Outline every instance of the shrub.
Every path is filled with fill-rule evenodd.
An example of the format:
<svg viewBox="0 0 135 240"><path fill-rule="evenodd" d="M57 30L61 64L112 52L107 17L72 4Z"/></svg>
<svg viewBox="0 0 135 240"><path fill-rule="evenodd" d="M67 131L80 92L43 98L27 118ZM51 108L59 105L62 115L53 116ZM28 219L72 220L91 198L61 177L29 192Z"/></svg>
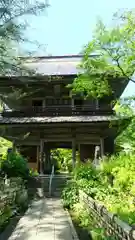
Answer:
<svg viewBox="0 0 135 240"><path fill-rule="evenodd" d="M28 196L27 191L25 187L24 182L22 179L23 178L10 178L6 184L2 182L2 186L0 189L0 231L2 231L5 226L9 221L10 218L17 213L21 212L19 211L25 210L28 205ZM4 194L4 199L3 197ZM1 187L1 183L0 185Z"/></svg>
<svg viewBox="0 0 135 240"><path fill-rule="evenodd" d="M79 225L84 228L88 228L92 227L94 223L93 220L90 215L89 211L84 207L82 203L77 203L73 205L73 211L75 214L76 219L79 221Z"/></svg>
<svg viewBox="0 0 135 240"><path fill-rule="evenodd" d="M10 206L8 205L7 205L2 209L0 209L0 232L1 232L3 228L7 223L9 219L12 215L12 210Z"/></svg>
<svg viewBox="0 0 135 240"><path fill-rule="evenodd" d="M97 170L94 167L91 162L86 162L88 163L78 163L73 171L73 175L76 180L83 179L83 178L89 180L94 179L92 180L97 180L98 178Z"/></svg>
<svg viewBox="0 0 135 240"><path fill-rule="evenodd" d="M52 150L52 157L54 161L58 167L56 168L59 170L71 172L72 170L72 150L66 149L54 149L56 150Z"/></svg>
<svg viewBox="0 0 135 240"><path fill-rule="evenodd" d="M19 190L16 195L15 203L19 209L20 210L21 210L25 209L28 205L28 193L24 186L21 188L21 195Z"/></svg>
<svg viewBox="0 0 135 240"><path fill-rule="evenodd" d="M32 177L35 177L39 175L39 173L37 172L38 171L31 168L29 171L29 175Z"/></svg>
<svg viewBox="0 0 135 240"><path fill-rule="evenodd" d="M72 208L73 205L78 202L78 187L76 183L77 182L71 181L70 180L67 184L67 185L64 189L62 193L62 196L64 207L68 208Z"/></svg>
<svg viewBox="0 0 135 240"><path fill-rule="evenodd" d="M1 174L3 173L9 177L9 178L12 177L22 177L23 179L27 179L29 175L29 169L27 165L27 160L23 158L20 154L11 153L9 154L7 159L2 161L1 166Z"/></svg>
<svg viewBox="0 0 135 240"><path fill-rule="evenodd" d="M78 224L82 229L87 231L89 238L89 239L100 240L110 240L108 239L113 240L117 238L115 237L107 237L105 233L105 229L103 228L96 227L97 225L97 220L93 219L91 215L90 210L87 209L83 203L76 203L78 204L74 204L71 214L74 221L76 221Z"/></svg>
<svg viewBox="0 0 135 240"><path fill-rule="evenodd" d="M119 153L121 154L114 155L110 157L105 157L103 162L99 166L98 170L94 168L90 162L83 164L78 164L75 168L73 172L73 176L74 182L71 182L69 186L63 191L64 195L65 203L66 206L72 206L76 201L75 196L79 188L85 192L96 200L100 202L105 205L108 210L112 212L117 214L121 219L131 224L135 223L135 154L131 154Z"/></svg>
<svg viewBox="0 0 135 240"><path fill-rule="evenodd" d="M92 197L94 198L96 195L98 191L98 182L93 180L94 179L90 180L85 179L81 179L77 181L78 188L81 190L82 190Z"/></svg>
<svg viewBox="0 0 135 240"><path fill-rule="evenodd" d="M112 176L113 181L112 183L112 187L116 189L118 193L119 192L121 191L121 192L125 191L125 192L133 190L133 186L135 181L135 155L133 154L128 154L122 153L120 154L115 156L115 155L111 157L101 165L101 171L107 176Z"/></svg>

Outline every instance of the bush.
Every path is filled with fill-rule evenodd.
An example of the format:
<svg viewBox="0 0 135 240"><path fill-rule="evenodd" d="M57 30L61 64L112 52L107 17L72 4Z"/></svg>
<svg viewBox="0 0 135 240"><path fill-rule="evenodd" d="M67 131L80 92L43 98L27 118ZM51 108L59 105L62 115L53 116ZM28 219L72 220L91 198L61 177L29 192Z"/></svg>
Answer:
<svg viewBox="0 0 135 240"><path fill-rule="evenodd" d="M2 231L3 227L7 224L9 219L10 219L11 216L12 218L12 210L10 206L8 205L7 205L2 209L0 209L0 233Z"/></svg>
<svg viewBox="0 0 135 240"><path fill-rule="evenodd" d="M57 166L57 169L62 171L71 172L72 170L72 150L66 149L54 149L56 150L52 150L52 157Z"/></svg>
<svg viewBox="0 0 135 240"><path fill-rule="evenodd" d="M83 190L85 192L96 200L105 205L107 209L113 213L115 213L123 220L131 224L135 224L135 156L132 152L132 154L119 153L121 154L113 155L114 156L104 158L104 162L101 163L98 170L94 168L90 162L83 164L78 164L75 168L73 172L73 176L74 182L69 185L64 191L64 195L65 205L69 206L73 206L76 200L74 196L78 196L75 191L79 189Z"/></svg>
<svg viewBox="0 0 135 240"><path fill-rule="evenodd" d="M89 228L93 226L93 224L95 224L95 222L93 222L93 220L90 215L89 211L84 207L82 203L77 203L73 205L73 211L75 214L76 219L79 221L79 225L84 228Z"/></svg>
<svg viewBox="0 0 135 240"><path fill-rule="evenodd" d="M20 211L24 210L27 208L28 204L28 196L27 191L25 187L24 182L22 179L23 178L10 178L7 183L3 183L3 179L2 181L1 179L0 186L2 185L2 187L0 189L0 231L4 230L3 229L9 221L11 217L13 217L16 213L20 213ZM4 199L3 197L4 195Z"/></svg>
<svg viewBox="0 0 135 240"><path fill-rule="evenodd" d="M70 180L67 184L67 185L63 191L62 194L62 196L64 207L68 208L72 208L73 205L78 202L78 187L76 183L77 182L71 181Z"/></svg>
<svg viewBox="0 0 135 240"><path fill-rule="evenodd" d="M88 163L78 163L73 171L73 175L76 180L83 179L92 180L90 179L97 180L98 176L97 174L97 170L94 167L91 162L86 162Z"/></svg>
<svg viewBox="0 0 135 240"><path fill-rule="evenodd" d="M18 207L20 211L21 210L25 209L28 205L28 193L26 189L24 188L26 187L22 187L21 190L21 195L19 190L16 195L15 203Z"/></svg>
<svg viewBox="0 0 135 240"><path fill-rule="evenodd" d="M36 177L40 174L36 171L38 170L30 169L29 172L30 177Z"/></svg>
<svg viewBox="0 0 135 240"><path fill-rule="evenodd" d="M27 160L23 158L20 154L11 153L9 154L7 159L2 161L1 166L1 175L3 172L3 174L8 176L9 178L12 177L22 177L23 179L27 179L29 175L29 169L27 165Z"/></svg>
<svg viewBox="0 0 135 240"><path fill-rule="evenodd" d="M96 227L97 225L97 220L93 219L91 215L90 210L87 209L83 203L76 203L78 204L74 204L74 205L71 212L72 219L79 225L80 228L86 231L87 231L87 235L89 239L100 240L110 240L108 239L113 240L117 238L106 236L105 229L103 228Z"/></svg>

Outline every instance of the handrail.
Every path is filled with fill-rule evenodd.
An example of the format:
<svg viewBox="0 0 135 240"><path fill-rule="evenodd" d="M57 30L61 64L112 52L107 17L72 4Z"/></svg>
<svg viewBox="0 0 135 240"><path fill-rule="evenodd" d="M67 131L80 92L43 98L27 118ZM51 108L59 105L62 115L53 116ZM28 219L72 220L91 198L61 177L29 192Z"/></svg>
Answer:
<svg viewBox="0 0 135 240"><path fill-rule="evenodd" d="M27 106L22 107L18 110L10 109L3 110L3 112L23 112L25 113L30 111L33 112L37 112L41 113L39 112L54 111L62 111L66 109L67 110L75 111L77 110L84 111L82 110L87 111L98 111L96 110L102 111L106 111L111 110L111 109L110 105L106 104L103 104L97 107L95 104L91 104L87 105L83 104L85 105L74 105L76 106L68 105L49 105L44 107L42 106L37 106L25 107Z"/></svg>
<svg viewBox="0 0 135 240"><path fill-rule="evenodd" d="M105 105L103 105L97 108L96 106L90 105L85 105L81 106L77 105L73 107L70 105L58 105L56 106L37 107L26 107L22 108L19 110L7 110L2 112L2 116L5 117L21 117L40 116L67 116L92 115L104 115L113 114L113 110L109 106Z"/></svg>
<svg viewBox="0 0 135 240"><path fill-rule="evenodd" d="M54 166L53 164L52 169L49 182L49 196L51 196L52 188L52 181L54 174Z"/></svg>

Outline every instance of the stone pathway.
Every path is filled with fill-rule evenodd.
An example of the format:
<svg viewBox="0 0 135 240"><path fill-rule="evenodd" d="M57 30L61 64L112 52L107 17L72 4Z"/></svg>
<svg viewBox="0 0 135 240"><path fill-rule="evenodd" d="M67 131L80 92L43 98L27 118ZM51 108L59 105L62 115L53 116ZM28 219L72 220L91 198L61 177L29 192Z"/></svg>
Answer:
<svg viewBox="0 0 135 240"><path fill-rule="evenodd" d="M77 235L70 218L66 211L64 211L60 199L52 198L53 199L49 198L47 199L43 199L35 201L33 203L26 213L20 220L17 225L14 231L8 240L61 240L78 240Z"/></svg>

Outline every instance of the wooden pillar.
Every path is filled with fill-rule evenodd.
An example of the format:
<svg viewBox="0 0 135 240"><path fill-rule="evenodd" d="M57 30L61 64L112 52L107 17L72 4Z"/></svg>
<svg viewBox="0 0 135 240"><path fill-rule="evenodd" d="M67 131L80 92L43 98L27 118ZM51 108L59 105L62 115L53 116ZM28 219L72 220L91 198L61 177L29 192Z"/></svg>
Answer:
<svg viewBox="0 0 135 240"><path fill-rule="evenodd" d="M46 105L46 99L43 99L43 104L42 105L44 109Z"/></svg>
<svg viewBox="0 0 135 240"><path fill-rule="evenodd" d="M51 150L49 145L47 144L45 144L44 149L45 153L45 157L44 172L46 174L50 174L51 172L51 168L52 166L50 156Z"/></svg>
<svg viewBox="0 0 135 240"><path fill-rule="evenodd" d="M73 109L74 107L74 98L71 98L71 105Z"/></svg>
<svg viewBox="0 0 135 240"><path fill-rule="evenodd" d="M40 143L40 174L43 174L43 154L44 146L44 142L41 138Z"/></svg>
<svg viewBox="0 0 135 240"><path fill-rule="evenodd" d="M16 146L15 139L12 143L12 152L15 153L16 153Z"/></svg>
<svg viewBox="0 0 135 240"><path fill-rule="evenodd" d="M101 157L105 156L104 155L104 138L101 137L100 140L100 149Z"/></svg>
<svg viewBox="0 0 135 240"><path fill-rule="evenodd" d="M37 146L37 160L36 158L37 162L37 171L39 171L40 164L39 160L40 162L39 150L39 146Z"/></svg>
<svg viewBox="0 0 135 240"><path fill-rule="evenodd" d="M96 109L99 109L99 100L97 98L95 101Z"/></svg>
<svg viewBox="0 0 135 240"><path fill-rule="evenodd" d="M75 137L72 141L72 163L73 169L75 167L76 159L76 142Z"/></svg>

